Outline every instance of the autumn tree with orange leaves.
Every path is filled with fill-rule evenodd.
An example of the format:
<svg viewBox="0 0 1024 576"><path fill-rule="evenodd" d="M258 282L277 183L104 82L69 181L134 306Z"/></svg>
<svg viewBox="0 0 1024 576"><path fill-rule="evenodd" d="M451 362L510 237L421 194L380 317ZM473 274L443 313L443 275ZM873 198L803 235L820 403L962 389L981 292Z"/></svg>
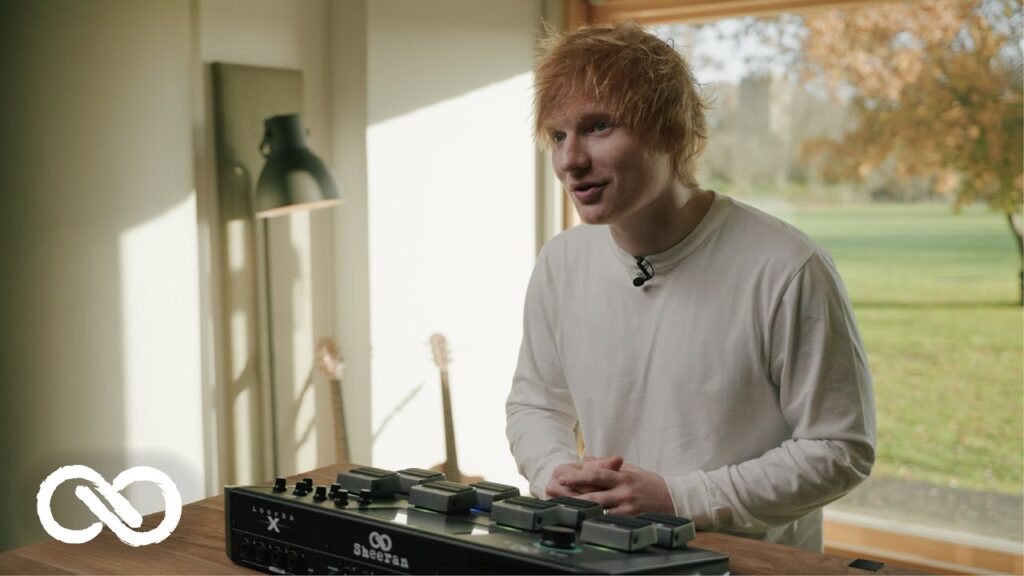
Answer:
<svg viewBox="0 0 1024 576"><path fill-rule="evenodd" d="M806 76L825 80L833 95L848 100L854 119L853 128L837 139L818 139L805 144L805 154L820 156L832 177L859 180L887 162L894 162L898 177L929 177L938 191L953 195L955 209L981 200L1004 214L1022 259L1021 301L1024 305L1024 242L1022 238L1022 190L1024 186L1024 105L1022 101L1021 2L1012 0L942 0L879 4L853 10L837 10L809 13L802 18L806 29L797 66Z"/></svg>

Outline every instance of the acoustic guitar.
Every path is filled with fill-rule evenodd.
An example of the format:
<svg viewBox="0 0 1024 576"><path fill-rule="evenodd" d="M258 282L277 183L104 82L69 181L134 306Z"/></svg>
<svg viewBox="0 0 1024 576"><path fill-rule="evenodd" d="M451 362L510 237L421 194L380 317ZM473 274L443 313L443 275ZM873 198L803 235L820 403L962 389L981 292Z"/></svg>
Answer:
<svg viewBox="0 0 1024 576"><path fill-rule="evenodd" d="M332 338L322 338L317 345L317 356L320 369L328 378L332 401L332 417L334 432L336 459L339 464L349 463L349 449L346 431L342 386L342 381L344 366L339 348Z"/></svg>
<svg viewBox="0 0 1024 576"><path fill-rule="evenodd" d="M445 430L446 461L433 467L432 470L444 473L448 481L466 484L470 484L482 481L483 477L465 475L459 470L452 412L452 407L448 371L450 356L446 338L441 333L434 333L430 339L434 360L440 374Z"/></svg>

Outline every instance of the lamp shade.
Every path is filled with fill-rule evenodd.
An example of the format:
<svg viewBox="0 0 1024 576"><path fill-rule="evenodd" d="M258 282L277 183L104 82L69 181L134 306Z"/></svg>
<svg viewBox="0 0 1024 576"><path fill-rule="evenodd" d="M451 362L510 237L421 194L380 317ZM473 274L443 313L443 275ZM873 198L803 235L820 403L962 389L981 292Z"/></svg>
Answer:
<svg viewBox="0 0 1024 576"><path fill-rule="evenodd" d="M296 114L269 117L264 121L265 131L261 149L266 161L258 180L255 197L255 211L257 217L266 218L301 210L308 210L336 205L341 202L336 187L325 165L306 145L300 116Z"/></svg>

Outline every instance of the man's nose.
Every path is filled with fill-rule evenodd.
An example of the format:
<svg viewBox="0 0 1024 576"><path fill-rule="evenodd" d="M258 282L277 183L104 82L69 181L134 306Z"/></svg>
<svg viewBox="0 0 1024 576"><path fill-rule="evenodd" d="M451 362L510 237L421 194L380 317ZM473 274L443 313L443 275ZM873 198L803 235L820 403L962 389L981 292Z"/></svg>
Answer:
<svg viewBox="0 0 1024 576"><path fill-rule="evenodd" d="M555 161L556 167L559 171L566 173L580 172L589 168L591 159L584 143L580 140L570 135L563 141L561 146L557 149Z"/></svg>

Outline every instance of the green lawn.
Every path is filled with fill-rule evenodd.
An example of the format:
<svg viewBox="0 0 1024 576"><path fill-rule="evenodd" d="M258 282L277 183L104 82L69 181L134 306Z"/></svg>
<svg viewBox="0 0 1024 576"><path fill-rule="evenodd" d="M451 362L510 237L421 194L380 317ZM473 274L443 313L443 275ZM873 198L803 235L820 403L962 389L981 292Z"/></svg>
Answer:
<svg viewBox="0 0 1024 576"><path fill-rule="evenodd" d="M832 254L846 283L868 353L874 379L878 419L878 457L874 474L920 479L941 484L1020 494L1022 480L1024 381L1024 314L1017 304L1020 261L1005 219L983 207L971 207L958 215L942 205L876 205L845 207L806 207L768 204L762 207L793 222Z"/></svg>

